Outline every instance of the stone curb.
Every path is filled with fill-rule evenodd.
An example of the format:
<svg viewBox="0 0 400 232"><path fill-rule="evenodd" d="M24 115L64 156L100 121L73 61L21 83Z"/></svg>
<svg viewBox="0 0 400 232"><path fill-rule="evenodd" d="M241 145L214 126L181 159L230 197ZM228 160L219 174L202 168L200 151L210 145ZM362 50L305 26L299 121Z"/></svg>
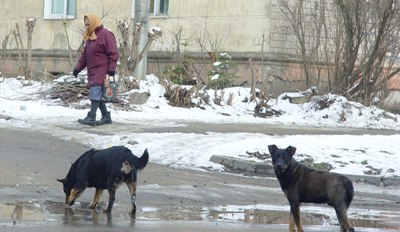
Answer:
<svg viewBox="0 0 400 232"><path fill-rule="evenodd" d="M250 173L271 175L275 176L274 169L273 171L273 166L265 163L258 163L250 161L246 161L230 157L224 156L215 155L210 158L210 161L222 165L228 170L240 172L246 172ZM359 182L379 186L383 187L392 186L400 186L400 178L394 177L381 177L369 176L349 175L345 175L354 182Z"/></svg>

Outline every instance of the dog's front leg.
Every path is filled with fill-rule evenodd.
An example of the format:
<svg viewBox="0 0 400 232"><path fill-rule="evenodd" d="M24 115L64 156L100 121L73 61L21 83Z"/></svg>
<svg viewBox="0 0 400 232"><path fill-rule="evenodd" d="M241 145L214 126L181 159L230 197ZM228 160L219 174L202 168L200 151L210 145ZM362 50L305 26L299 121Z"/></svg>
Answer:
<svg viewBox="0 0 400 232"><path fill-rule="evenodd" d="M109 195L109 199L107 208L104 211L104 212L109 213L111 213L115 199L115 197L116 189L112 188L110 188L108 189Z"/></svg>
<svg viewBox="0 0 400 232"><path fill-rule="evenodd" d="M96 188L96 189L93 202L90 204L89 208L91 209L95 209L97 206L101 198L103 191L103 189Z"/></svg>
<svg viewBox="0 0 400 232"><path fill-rule="evenodd" d="M293 219L292 218L292 222L294 218L295 225L296 223L297 231L299 232L303 232L303 230L300 215L300 204L296 202L297 203L290 203L290 208Z"/></svg>
<svg viewBox="0 0 400 232"><path fill-rule="evenodd" d="M91 214L92 218L90 219L92 219L92 223L95 225L98 225L99 223L99 216L97 212L96 211L92 211Z"/></svg>
<svg viewBox="0 0 400 232"><path fill-rule="evenodd" d="M129 189L130 193L131 207L130 212L129 210L129 214L133 215L134 214L136 213L136 193L137 183L135 182L128 182L127 185Z"/></svg>

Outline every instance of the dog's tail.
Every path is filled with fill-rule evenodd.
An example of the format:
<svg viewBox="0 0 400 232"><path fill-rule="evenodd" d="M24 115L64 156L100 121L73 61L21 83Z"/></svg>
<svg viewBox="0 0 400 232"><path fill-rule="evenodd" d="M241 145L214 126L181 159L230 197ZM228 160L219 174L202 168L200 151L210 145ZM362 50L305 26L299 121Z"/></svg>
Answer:
<svg viewBox="0 0 400 232"><path fill-rule="evenodd" d="M348 209L352 201L354 194L354 189L352 184L349 180L344 183L344 187L346 192L346 203Z"/></svg>
<svg viewBox="0 0 400 232"><path fill-rule="evenodd" d="M133 164L136 170L138 170L142 169L147 165L149 158L149 154L147 149L146 149L141 157L135 160L134 164Z"/></svg>

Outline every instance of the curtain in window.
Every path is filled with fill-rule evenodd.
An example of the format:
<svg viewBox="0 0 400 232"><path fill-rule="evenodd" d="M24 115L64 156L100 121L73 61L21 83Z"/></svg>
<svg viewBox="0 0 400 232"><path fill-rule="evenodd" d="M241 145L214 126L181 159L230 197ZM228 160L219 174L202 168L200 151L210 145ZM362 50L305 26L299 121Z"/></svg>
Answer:
<svg viewBox="0 0 400 232"><path fill-rule="evenodd" d="M67 0L52 0L52 4L51 7L52 5L51 12L53 14L64 14L64 10L65 2Z"/></svg>
<svg viewBox="0 0 400 232"><path fill-rule="evenodd" d="M52 5L51 12L53 14L57 14L64 15L65 13L65 6L66 8L66 15L75 15L76 4L76 0L52 0L52 2L51 7Z"/></svg>
<svg viewBox="0 0 400 232"><path fill-rule="evenodd" d="M168 12L168 8L169 0L160 0L160 5L159 12L162 14L167 14Z"/></svg>
<svg viewBox="0 0 400 232"><path fill-rule="evenodd" d="M169 0L150 0L150 14L157 15L159 15L168 14L168 10Z"/></svg>
<svg viewBox="0 0 400 232"><path fill-rule="evenodd" d="M76 4L76 0L68 0L67 5L67 15L75 15Z"/></svg>
<svg viewBox="0 0 400 232"><path fill-rule="evenodd" d="M150 10L149 8L150 14L154 14L155 13L154 10L154 0L151 0L150 3Z"/></svg>

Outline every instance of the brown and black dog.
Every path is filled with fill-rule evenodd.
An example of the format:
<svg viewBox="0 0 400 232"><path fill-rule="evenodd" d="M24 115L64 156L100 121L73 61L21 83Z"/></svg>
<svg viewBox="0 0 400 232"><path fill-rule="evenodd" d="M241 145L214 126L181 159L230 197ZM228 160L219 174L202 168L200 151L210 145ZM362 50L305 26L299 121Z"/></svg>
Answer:
<svg viewBox="0 0 400 232"><path fill-rule="evenodd" d="M131 208L129 213L133 215L136 211L136 201L137 171L142 169L148 164L149 156L147 149L144 152L140 158L136 157L129 149L123 146L117 146L102 150L98 150L92 149L86 152L77 159L71 166L67 176L63 179L57 180L62 183L64 192L66 195L65 203L69 205L73 205L75 201L84 191L88 187L92 187L96 188L94 199L89 208L95 209L99 202L104 189L107 189L109 193L109 198L108 205L104 212L111 212L115 199L116 190L121 183L126 183L129 189L130 193Z"/></svg>
<svg viewBox="0 0 400 232"><path fill-rule="evenodd" d="M270 152L275 173L280 184L282 190L289 201L291 214L290 216L289 229L290 232L296 231L295 224L298 232L303 231L300 215L300 205L302 202L307 203L326 203L334 208L340 225L341 232L355 232L347 217L347 210L351 203L354 193L352 182L346 177L340 174L313 170L297 162L293 157L296 151L296 147L290 146L285 149L280 149L275 145L268 146Z"/></svg>

